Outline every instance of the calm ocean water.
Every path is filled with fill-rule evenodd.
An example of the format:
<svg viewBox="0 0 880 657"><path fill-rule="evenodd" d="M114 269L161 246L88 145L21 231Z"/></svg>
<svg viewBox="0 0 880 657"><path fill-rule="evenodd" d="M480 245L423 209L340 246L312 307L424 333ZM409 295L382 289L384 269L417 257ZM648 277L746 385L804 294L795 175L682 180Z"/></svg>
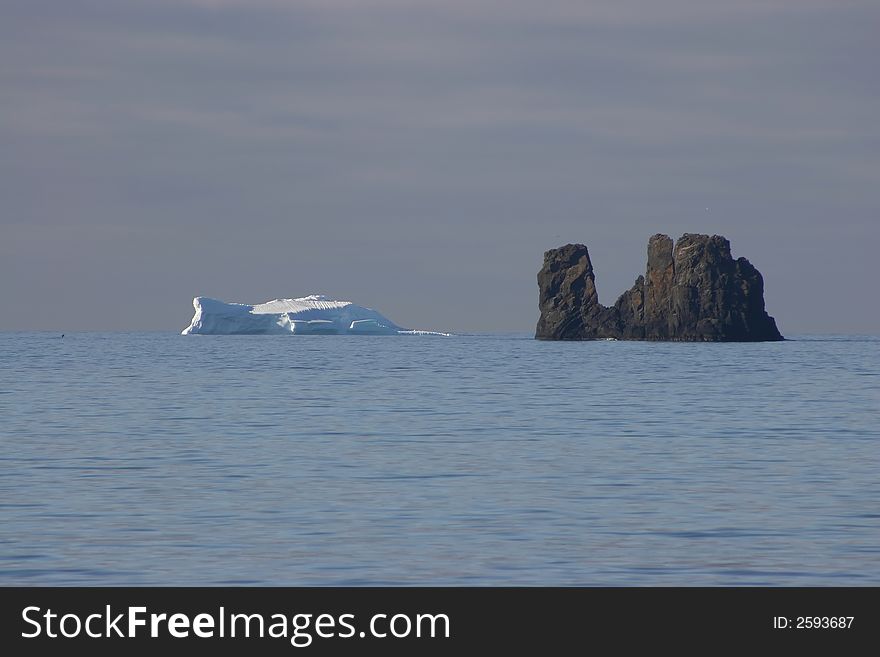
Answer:
<svg viewBox="0 0 880 657"><path fill-rule="evenodd" d="M293 585L880 585L880 337L828 337L761 344L695 344L611 342L545 343L523 336L389 337L184 337L173 334L0 334L0 585L244 584Z"/></svg>

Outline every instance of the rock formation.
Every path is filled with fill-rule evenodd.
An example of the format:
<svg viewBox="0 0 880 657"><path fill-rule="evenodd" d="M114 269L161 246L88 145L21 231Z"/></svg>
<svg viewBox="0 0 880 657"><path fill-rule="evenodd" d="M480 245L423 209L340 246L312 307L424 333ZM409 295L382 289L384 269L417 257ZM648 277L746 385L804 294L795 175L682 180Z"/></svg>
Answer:
<svg viewBox="0 0 880 657"><path fill-rule="evenodd" d="M546 252L542 269L538 274L540 316L535 338L548 340L584 340L610 338L631 340L686 341L775 341L783 339L772 317L766 313L763 295L763 279L759 271L745 258L732 259L729 240L717 235L684 234L675 245L670 237L658 233L649 239L646 275L638 277L633 287L622 295L612 307L602 306L598 300L593 269L587 246L570 244Z"/></svg>

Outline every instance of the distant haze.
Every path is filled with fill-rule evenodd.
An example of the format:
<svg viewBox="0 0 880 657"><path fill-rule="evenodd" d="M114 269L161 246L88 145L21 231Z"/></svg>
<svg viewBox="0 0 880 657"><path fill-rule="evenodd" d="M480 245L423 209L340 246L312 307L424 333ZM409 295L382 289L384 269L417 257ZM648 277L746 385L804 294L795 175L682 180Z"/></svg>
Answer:
<svg viewBox="0 0 880 657"><path fill-rule="evenodd" d="M251 303L320 292L375 308L405 327L457 331L532 331L538 316L536 274L546 249L572 241L589 245L602 303L610 303L644 271L646 243L652 233L714 232L730 238L734 256L747 256L765 276L767 306L784 334L812 332L880 333L876 266L880 244L880 4L874 0L488 0L4 0L0 8L0 330L180 330L189 324L195 294Z"/></svg>

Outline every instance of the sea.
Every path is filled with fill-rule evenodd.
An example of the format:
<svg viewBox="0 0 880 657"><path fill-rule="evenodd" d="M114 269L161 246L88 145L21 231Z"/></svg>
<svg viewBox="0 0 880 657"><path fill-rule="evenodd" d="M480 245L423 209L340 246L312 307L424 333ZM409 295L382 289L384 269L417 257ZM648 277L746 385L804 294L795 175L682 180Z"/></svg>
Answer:
<svg viewBox="0 0 880 657"><path fill-rule="evenodd" d="M796 336L784 342L747 344L534 341L528 334L429 336L184 336L160 333L0 333L0 585L314 585L807 586L880 584L880 336Z"/></svg>

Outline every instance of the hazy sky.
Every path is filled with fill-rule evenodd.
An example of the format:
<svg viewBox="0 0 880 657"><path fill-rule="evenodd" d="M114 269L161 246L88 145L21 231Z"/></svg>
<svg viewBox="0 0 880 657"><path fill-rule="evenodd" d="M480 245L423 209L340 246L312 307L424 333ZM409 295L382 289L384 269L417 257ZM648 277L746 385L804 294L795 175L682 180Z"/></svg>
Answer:
<svg viewBox="0 0 880 657"><path fill-rule="evenodd" d="M322 292L374 307L402 325L425 329L532 331L537 317L537 274L545 249L568 242L585 242L591 249L601 301L609 304L644 271L646 242L652 233L720 232L765 274L767 305L783 332L880 332L876 259L880 249L880 4L875 0L435 0L0 0L0 329L181 329L189 323L195 294L248 303Z"/></svg>

